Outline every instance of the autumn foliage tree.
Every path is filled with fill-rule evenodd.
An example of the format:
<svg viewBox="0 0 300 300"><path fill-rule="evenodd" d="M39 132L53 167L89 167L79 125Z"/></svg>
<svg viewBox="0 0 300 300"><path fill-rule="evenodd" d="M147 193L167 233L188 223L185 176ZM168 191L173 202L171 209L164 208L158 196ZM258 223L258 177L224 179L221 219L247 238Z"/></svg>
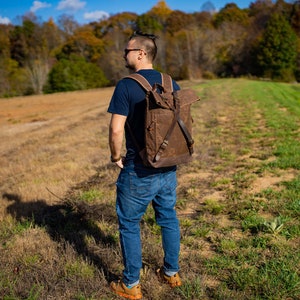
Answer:
<svg viewBox="0 0 300 300"><path fill-rule="evenodd" d="M238 8L238 6L234 3L227 3L224 8L221 9L219 13L215 15L214 22L215 26L218 27L222 25L224 23L235 23L247 26L249 23L249 18L247 12Z"/></svg>
<svg viewBox="0 0 300 300"><path fill-rule="evenodd" d="M38 94L42 93L43 86L47 80L48 74L52 66L53 56L53 52L55 48L61 45L62 41L60 33L54 22L50 19L47 23L40 24L34 15L29 15L24 17L22 26L15 26L10 32L10 58L17 62L19 69L26 73L25 75L23 83L25 87L24 93L29 93Z"/></svg>
<svg viewBox="0 0 300 300"><path fill-rule="evenodd" d="M25 89L23 87L22 82L24 82L25 74L19 67L17 61L11 58L10 49L10 41L9 36L14 27L5 25L0 25L0 85L0 95L8 97L15 96L21 94L23 94Z"/></svg>
<svg viewBox="0 0 300 300"><path fill-rule="evenodd" d="M61 48L60 52L57 54L57 58L67 58L74 54L79 56L85 58L86 61L91 62L97 62L101 56L104 51L104 44L103 40L95 36L92 26L86 25L79 28L75 30L73 34L68 37L66 41Z"/></svg>

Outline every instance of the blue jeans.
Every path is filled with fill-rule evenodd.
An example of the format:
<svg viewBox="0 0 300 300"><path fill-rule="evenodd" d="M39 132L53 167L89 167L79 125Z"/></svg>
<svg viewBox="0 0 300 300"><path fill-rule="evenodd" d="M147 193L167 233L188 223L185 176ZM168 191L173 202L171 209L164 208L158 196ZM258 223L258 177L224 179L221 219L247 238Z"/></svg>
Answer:
<svg viewBox="0 0 300 300"><path fill-rule="evenodd" d="M140 165L129 164L124 166L119 175L117 182L117 193L116 208L119 224L120 240L123 258L124 267L123 274L123 281L126 285L138 282L142 265L142 255L140 231L140 222L151 200L155 213L156 223L161 227L162 239L162 244L164 252L164 270L168 272L178 272L179 268L180 233L179 224L175 210L177 181L176 174L176 167L164 169L158 169L146 168Z"/></svg>

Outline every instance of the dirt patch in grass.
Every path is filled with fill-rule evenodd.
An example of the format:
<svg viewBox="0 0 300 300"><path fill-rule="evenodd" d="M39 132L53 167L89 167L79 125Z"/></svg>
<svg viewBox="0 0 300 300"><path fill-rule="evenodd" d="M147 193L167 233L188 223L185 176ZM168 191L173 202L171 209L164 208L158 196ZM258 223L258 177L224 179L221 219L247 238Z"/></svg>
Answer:
<svg viewBox="0 0 300 300"><path fill-rule="evenodd" d="M252 183L251 190L252 193L257 193L262 191L266 189L274 188L278 188L278 184L279 184L286 181L290 181L294 179L297 175L295 171L293 170L288 170L286 171L282 171L278 174L268 175L258 178Z"/></svg>

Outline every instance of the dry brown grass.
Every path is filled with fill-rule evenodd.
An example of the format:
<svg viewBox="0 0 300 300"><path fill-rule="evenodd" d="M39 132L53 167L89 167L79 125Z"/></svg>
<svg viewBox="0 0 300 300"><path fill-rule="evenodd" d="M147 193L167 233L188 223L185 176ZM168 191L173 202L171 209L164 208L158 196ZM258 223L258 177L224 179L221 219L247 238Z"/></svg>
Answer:
<svg viewBox="0 0 300 300"><path fill-rule="evenodd" d="M41 96L24 97L1 100L1 129L0 160L1 168L0 172L1 188L2 192L22 194L23 201L38 199L45 199L49 204L58 201L55 197L47 191L46 187L59 196L63 196L69 188L92 175L97 167L106 165L109 155L107 143L107 133L109 116L106 112L107 106L113 91L112 87L101 90L97 90Z"/></svg>
<svg viewBox="0 0 300 300"><path fill-rule="evenodd" d="M7 242L1 252L6 273L12 275L7 279L17 281L11 292L7 286L1 295L16 295L25 297L31 291L49 299L71 299L75 295L79 295L92 286L99 291L95 293L97 299L101 295L101 291L107 284L103 282L102 265L98 268L89 266L87 256L92 264L101 263L101 258L97 256L96 244L105 238L97 232L99 240L95 242L92 238L89 242L90 247L85 245L85 231L97 231L87 221L82 221L82 215L72 210L71 204L66 204L68 199L66 195L82 182L86 183L94 176L103 176L103 181L113 186L117 170L109 170L109 151L107 143L109 116L106 112L113 88L106 89L41 96L24 97L9 99L1 99L1 111L0 180L1 184L0 219L7 232ZM81 273L87 275L85 280L68 283L58 278L68 277L69 273L74 277ZM20 234L14 235L17 222L29 222L29 224L21 225ZM75 235L73 231L62 228L67 224L79 227ZM103 246L102 251L110 255L110 250ZM114 195L107 186L107 195Z"/></svg>

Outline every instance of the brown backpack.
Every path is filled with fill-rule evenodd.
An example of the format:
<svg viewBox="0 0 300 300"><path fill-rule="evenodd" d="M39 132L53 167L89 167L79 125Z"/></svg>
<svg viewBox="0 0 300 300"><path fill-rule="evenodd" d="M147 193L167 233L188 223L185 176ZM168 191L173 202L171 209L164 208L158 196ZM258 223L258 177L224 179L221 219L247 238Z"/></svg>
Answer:
<svg viewBox="0 0 300 300"><path fill-rule="evenodd" d="M191 135L192 131L192 119L190 109L192 103L196 102L199 98L194 90L188 89L173 91L173 83L170 75L162 73L162 84L157 83L152 86L142 75L134 73L126 77L136 80L146 91L145 131L145 148L141 149L127 121L126 124L130 134L139 152L141 158L144 165L156 168L173 166L178 164L190 162L192 158L194 142Z"/></svg>

